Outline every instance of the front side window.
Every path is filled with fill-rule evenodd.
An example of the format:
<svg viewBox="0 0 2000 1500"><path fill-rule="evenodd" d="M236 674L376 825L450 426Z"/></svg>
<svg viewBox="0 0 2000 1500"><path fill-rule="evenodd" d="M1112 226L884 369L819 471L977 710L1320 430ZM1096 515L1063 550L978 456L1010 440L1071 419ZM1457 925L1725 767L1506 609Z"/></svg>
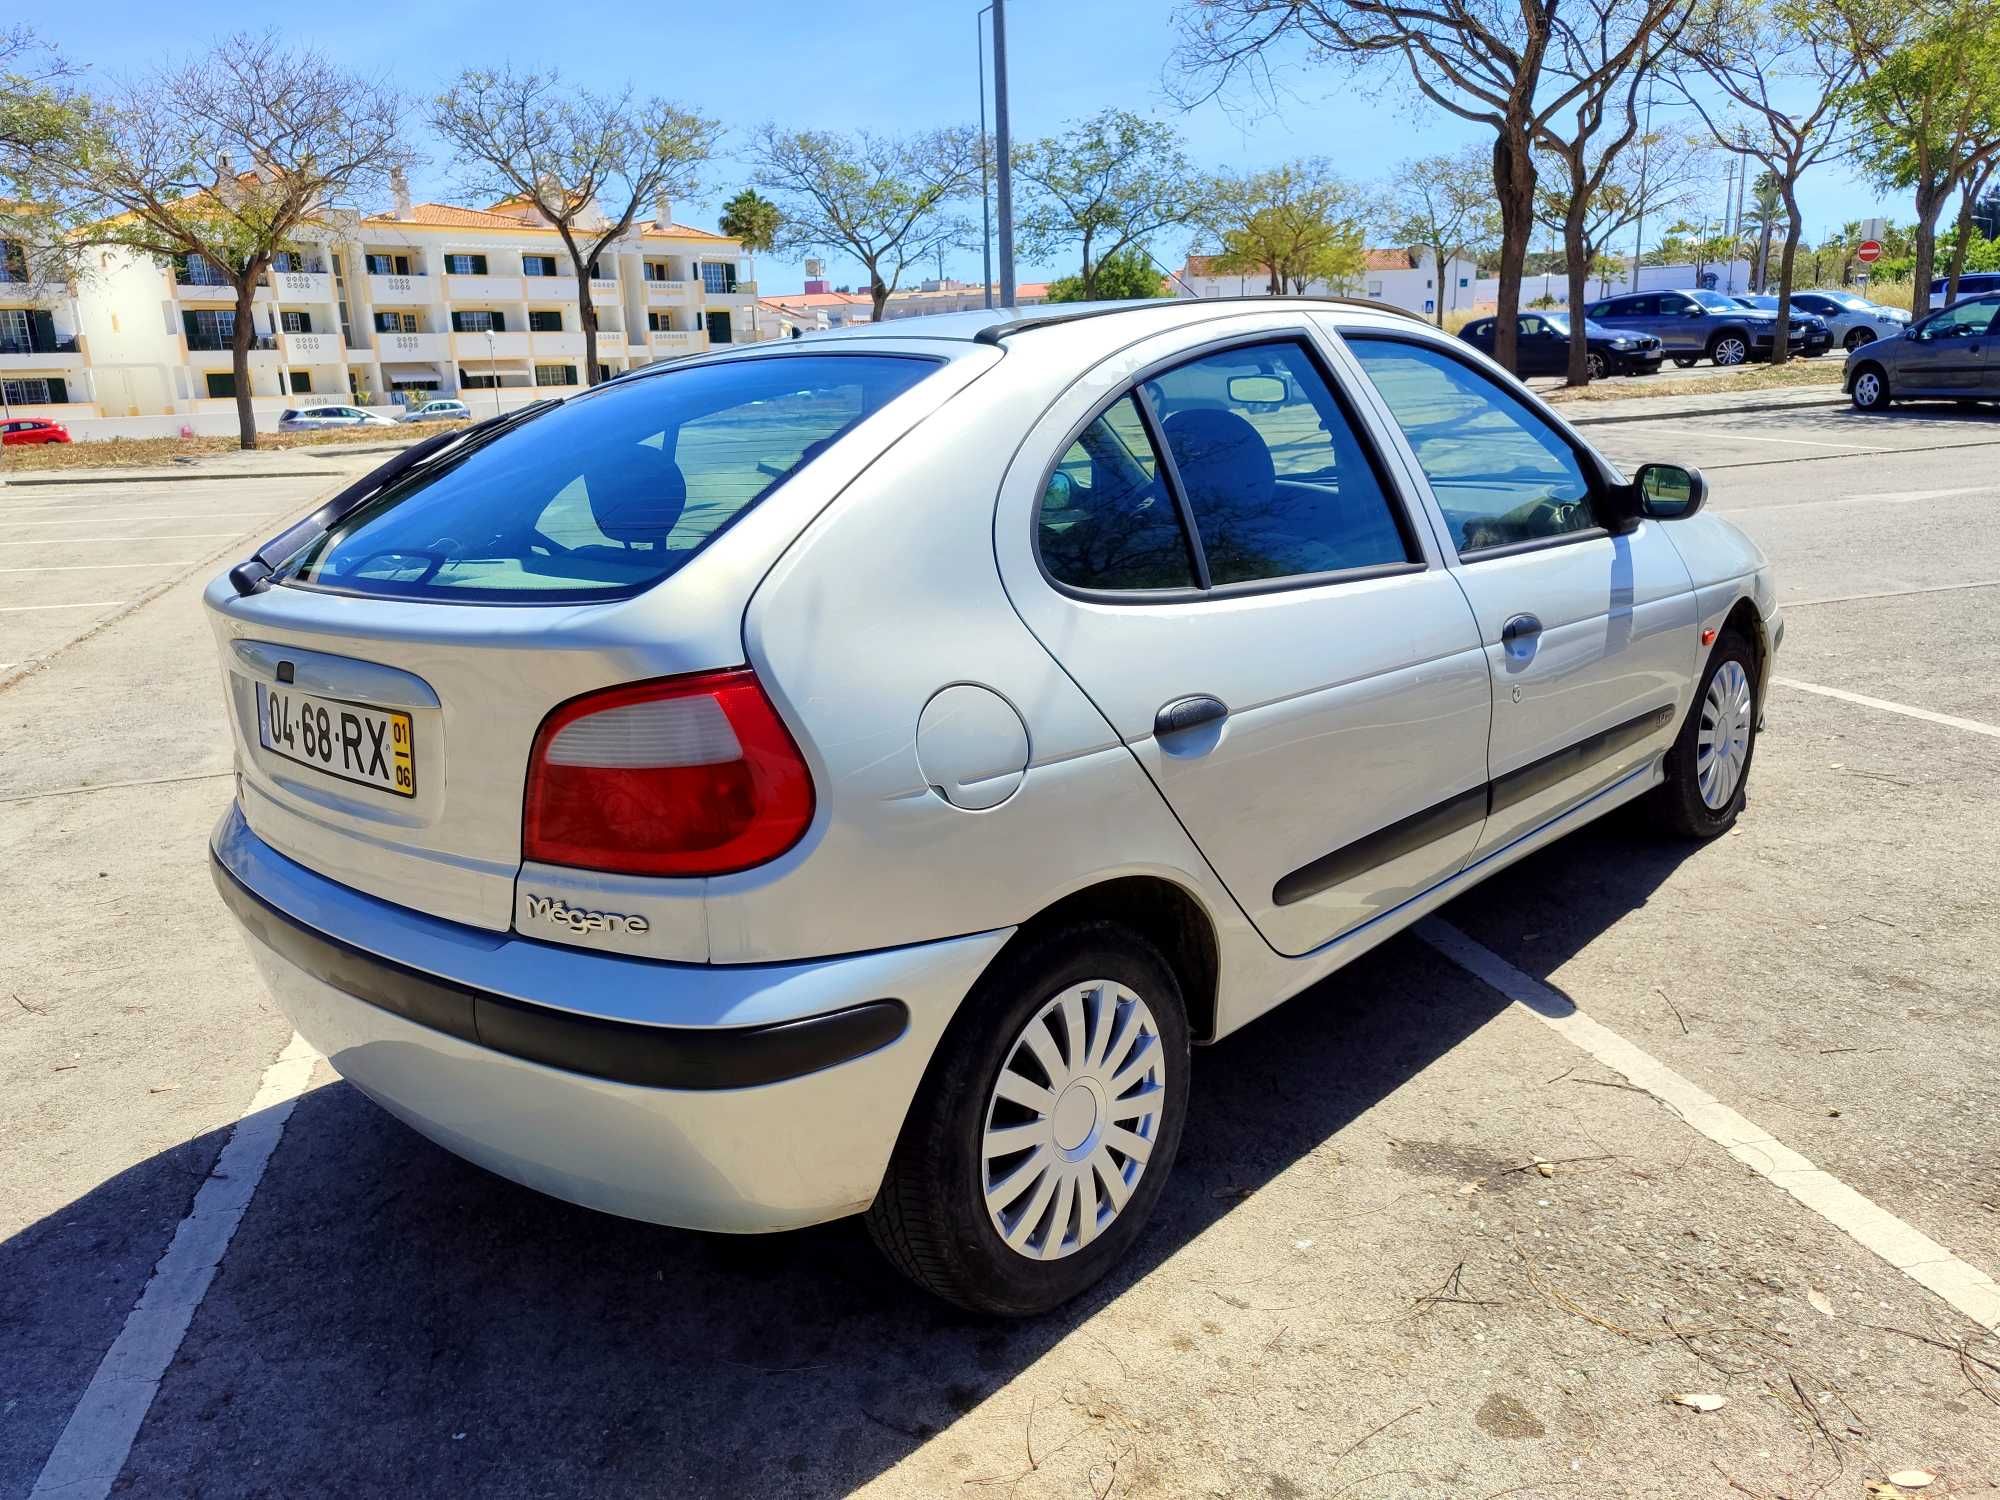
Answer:
<svg viewBox="0 0 2000 1500"><path fill-rule="evenodd" d="M1924 337L1934 339L1947 339L1969 337L1984 334L1991 328L1996 310L1995 305L1986 303L1959 303L1927 320L1921 327Z"/></svg>
<svg viewBox="0 0 2000 1500"><path fill-rule="evenodd" d="M1161 477L1158 458L1134 400L1127 395L1094 420L1060 458L1046 483L1038 518L1038 537L1043 564L1055 580L1082 589L1127 591L1194 587L1197 582L1188 541L1175 504Z"/></svg>
<svg viewBox="0 0 2000 1500"><path fill-rule="evenodd" d="M1230 348L1145 380L1143 384L1174 462L1212 585L1266 581L1413 561L1382 481L1315 364L1301 345L1287 341Z"/></svg>
<svg viewBox="0 0 2000 1500"><path fill-rule="evenodd" d="M1409 342L1348 334L1347 341L1397 420L1427 478L1461 554L1588 531L1597 525L1590 503L1592 486L1575 451L1560 433L1499 384L1440 350Z"/></svg>
<svg viewBox="0 0 2000 1500"><path fill-rule="evenodd" d="M504 602L556 602L620 597L650 587L685 566L711 539L836 440L938 367L932 360L865 353L758 358L689 367L600 387L461 455L418 470L280 566L279 580L385 597Z"/></svg>

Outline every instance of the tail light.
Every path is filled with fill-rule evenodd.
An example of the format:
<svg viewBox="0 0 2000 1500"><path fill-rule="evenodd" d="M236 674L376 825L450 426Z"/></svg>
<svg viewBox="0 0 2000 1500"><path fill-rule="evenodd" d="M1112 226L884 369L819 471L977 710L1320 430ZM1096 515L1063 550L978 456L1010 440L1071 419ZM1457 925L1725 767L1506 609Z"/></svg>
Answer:
<svg viewBox="0 0 2000 1500"><path fill-rule="evenodd" d="M796 843L812 820L814 796L809 767L754 674L748 667L630 685L584 696L556 708L538 731L528 771L522 851L527 861L642 875L707 876L741 870L769 861Z"/></svg>

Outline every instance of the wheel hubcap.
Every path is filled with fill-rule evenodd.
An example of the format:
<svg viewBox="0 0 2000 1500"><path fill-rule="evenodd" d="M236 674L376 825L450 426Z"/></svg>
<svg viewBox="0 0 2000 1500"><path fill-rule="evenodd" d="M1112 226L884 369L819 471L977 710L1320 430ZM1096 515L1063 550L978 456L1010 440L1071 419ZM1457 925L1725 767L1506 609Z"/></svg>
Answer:
<svg viewBox="0 0 2000 1500"><path fill-rule="evenodd" d="M1854 390L1857 401L1864 406L1873 406L1878 399L1880 392L1880 384L1877 376L1872 373L1864 373L1855 381Z"/></svg>
<svg viewBox="0 0 2000 1500"><path fill-rule="evenodd" d="M1728 806L1738 790L1748 756L1753 715L1749 677L1738 661L1725 661L1710 682L1702 707L1696 742L1696 772L1699 791L1707 808L1719 812Z"/></svg>
<svg viewBox="0 0 2000 1500"><path fill-rule="evenodd" d="M1060 1259L1093 1242L1121 1212L1143 1174L1160 1130L1165 1089L1165 1059L1157 1024L1145 1001L1114 980L1091 980L1052 997L1023 1030L1002 1065L990 1096L982 1136L983 1190L991 1224L1012 1249L1032 1259Z"/></svg>

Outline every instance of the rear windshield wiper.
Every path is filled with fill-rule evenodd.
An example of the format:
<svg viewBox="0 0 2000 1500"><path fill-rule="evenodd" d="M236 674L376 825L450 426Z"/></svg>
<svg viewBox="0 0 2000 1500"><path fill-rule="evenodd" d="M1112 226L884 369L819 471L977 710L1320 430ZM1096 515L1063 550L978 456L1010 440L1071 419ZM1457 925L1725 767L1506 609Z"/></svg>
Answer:
<svg viewBox="0 0 2000 1500"><path fill-rule="evenodd" d="M458 431L438 434L412 445L323 503L314 512L264 544L250 558L232 568L228 576L239 597L262 591L279 565L334 528L343 519L411 473L444 456L459 460L514 428L560 404L554 398L538 401Z"/></svg>

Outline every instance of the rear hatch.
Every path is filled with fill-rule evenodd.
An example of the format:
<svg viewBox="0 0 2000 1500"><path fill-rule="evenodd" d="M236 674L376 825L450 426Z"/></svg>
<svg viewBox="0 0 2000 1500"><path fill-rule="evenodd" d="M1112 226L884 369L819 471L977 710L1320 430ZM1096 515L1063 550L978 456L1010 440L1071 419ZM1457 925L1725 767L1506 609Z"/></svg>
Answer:
<svg viewBox="0 0 2000 1500"><path fill-rule="evenodd" d="M609 384L491 439L450 446L277 564L268 582L247 592L223 577L205 595L221 647L244 815L253 831L287 856L358 890L452 920L498 931L512 926L521 856L524 786L539 727L558 704L609 686L741 664L743 604L778 554L858 471L985 366L979 347L882 341L698 362ZM700 921L658 925L649 950L664 957L706 958ZM699 880L663 884L699 901Z"/></svg>

